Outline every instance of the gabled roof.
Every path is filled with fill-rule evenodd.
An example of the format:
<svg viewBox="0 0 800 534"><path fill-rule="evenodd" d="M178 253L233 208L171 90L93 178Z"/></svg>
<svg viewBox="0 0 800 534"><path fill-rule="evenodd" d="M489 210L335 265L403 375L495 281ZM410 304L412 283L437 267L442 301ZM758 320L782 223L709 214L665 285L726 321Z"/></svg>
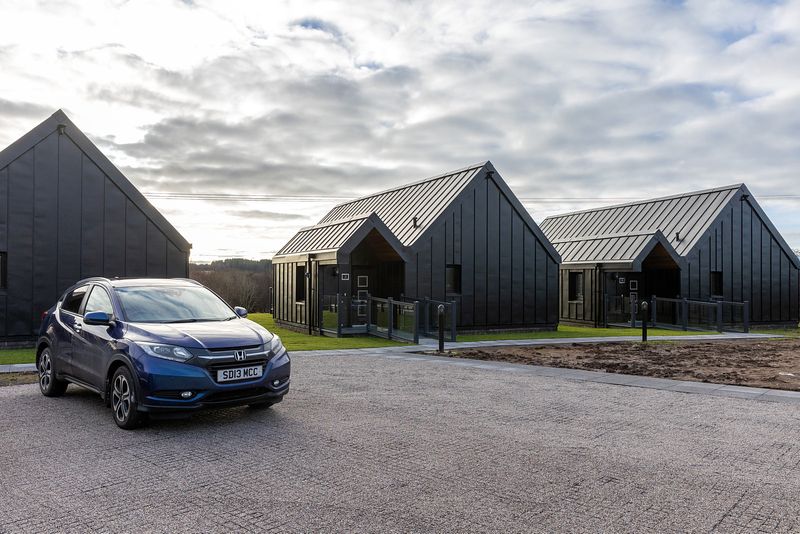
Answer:
<svg viewBox="0 0 800 534"><path fill-rule="evenodd" d="M677 265L682 266L684 260L675 250L660 230L651 231L581 237L552 242L561 255L563 264L593 264L602 263L608 267L612 265L617 268L637 271L641 270L643 262L656 246L661 245Z"/></svg>
<svg viewBox="0 0 800 534"><path fill-rule="evenodd" d="M363 213L375 213L404 246L411 246L438 218L461 192L465 190L478 173L486 166L487 162L478 164L377 193L335 206L319 223L325 223L345 219ZM414 217L418 219L414 227Z"/></svg>
<svg viewBox="0 0 800 534"><path fill-rule="evenodd" d="M698 240L715 221L724 208L744 186L738 184L729 186L637 202L575 212L549 217L542 222L541 228L562 256L563 263L571 263L570 257L578 250L582 263L601 263L613 261L627 243L629 250L634 250L640 241L654 235L659 230L675 252L683 257L691 250ZM595 247L583 249L577 243L586 243L592 241Z"/></svg>
<svg viewBox="0 0 800 534"><path fill-rule="evenodd" d="M310 252L317 253L337 251L346 254L352 251L371 230L376 230L405 261L407 259L405 248L390 231L377 215L374 213L360 214L353 217L315 225L303 228L276 254L275 258Z"/></svg>
<svg viewBox="0 0 800 534"><path fill-rule="evenodd" d="M556 250L489 161L479 163L337 205L326 214L317 225L303 229L296 235L276 254L275 258L292 254L312 254L342 250L342 244L348 235L355 233L358 229L355 221L374 214L377 227L383 227L391 237L386 239L402 256L432 228L441 221L449 207L463 195L468 194L476 182L484 178L491 179L555 261L560 261Z"/></svg>
<svg viewBox="0 0 800 534"><path fill-rule="evenodd" d="M19 139L0 152L0 170L6 166L63 126L63 135L67 136L123 193L133 204L137 206L152 223L180 250L188 253L192 246L141 193L87 137L67 116L62 110L59 110Z"/></svg>

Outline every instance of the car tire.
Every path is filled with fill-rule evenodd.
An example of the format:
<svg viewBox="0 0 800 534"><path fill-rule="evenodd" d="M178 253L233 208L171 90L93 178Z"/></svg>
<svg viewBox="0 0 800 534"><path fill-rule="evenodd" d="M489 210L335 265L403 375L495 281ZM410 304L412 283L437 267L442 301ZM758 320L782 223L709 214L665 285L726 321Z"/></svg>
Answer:
<svg viewBox="0 0 800 534"><path fill-rule="evenodd" d="M54 369L52 352L49 347L45 347L41 352L37 360L37 369L39 376L39 385L41 393L47 397L57 397L64 394L68 386L67 382L56 378L55 369Z"/></svg>
<svg viewBox="0 0 800 534"><path fill-rule="evenodd" d="M121 366L114 373L111 381L110 390L110 396L113 419L117 426L123 429L130 430L136 428L143 422L144 418L142 413L138 411L138 404L135 386L131 373L127 367Z"/></svg>

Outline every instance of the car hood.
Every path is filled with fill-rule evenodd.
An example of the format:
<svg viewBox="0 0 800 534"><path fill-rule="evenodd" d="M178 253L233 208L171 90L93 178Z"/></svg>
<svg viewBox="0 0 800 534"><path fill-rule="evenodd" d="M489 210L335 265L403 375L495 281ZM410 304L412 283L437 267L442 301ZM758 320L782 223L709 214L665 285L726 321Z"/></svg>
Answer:
<svg viewBox="0 0 800 534"><path fill-rule="evenodd" d="M234 319L227 321L163 324L145 323L128 323L126 337L132 341L140 341L169 344L191 348L204 348L211 349L230 348L257 345L270 342L273 336L269 331L257 324L247 319Z"/></svg>

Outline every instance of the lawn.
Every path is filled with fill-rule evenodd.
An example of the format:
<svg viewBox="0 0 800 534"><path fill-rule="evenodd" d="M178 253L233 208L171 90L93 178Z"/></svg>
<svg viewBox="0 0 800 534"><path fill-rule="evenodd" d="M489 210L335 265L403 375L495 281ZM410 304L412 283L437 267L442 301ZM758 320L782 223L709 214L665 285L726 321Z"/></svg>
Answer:
<svg viewBox="0 0 800 534"><path fill-rule="evenodd" d="M391 341L374 336L345 337L341 338L322 336L313 336L278 327L275 324L271 314L261 313L251 313L248 318L258 323L279 336L289 351L308 350L324 350L347 349L369 348L402 345L402 343Z"/></svg>
<svg viewBox="0 0 800 534"><path fill-rule="evenodd" d="M601 337L641 336L641 329L625 328L599 328L565 325L559 325L557 331L532 331L510 332L500 332L469 334L458 335L458 341L480 341L497 340L574 338ZM717 332L701 331L690 331L648 328L648 337L657 336L688 336L706 334L713 334Z"/></svg>
<svg viewBox="0 0 800 534"><path fill-rule="evenodd" d="M0 350L0 365L30 363L34 363L35 359L35 350L32 348L28 349L4 349Z"/></svg>

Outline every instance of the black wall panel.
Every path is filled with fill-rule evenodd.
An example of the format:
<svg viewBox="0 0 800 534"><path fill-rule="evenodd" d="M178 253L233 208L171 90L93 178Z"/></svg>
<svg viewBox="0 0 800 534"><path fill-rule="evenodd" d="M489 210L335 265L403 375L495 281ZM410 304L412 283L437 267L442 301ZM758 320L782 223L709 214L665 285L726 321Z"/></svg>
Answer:
<svg viewBox="0 0 800 534"><path fill-rule="evenodd" d="M178 250L151 221L148 236L148 219L96 163L66 134L59 135L54 126L53 132L31 143L31 148L0 169L0 250L8 253L8 291L0 292L0 338L29 338L37 333L42 312L52 306L67 287L86 276L146 276L148 267L158 276L187 276L188 252ZM147 242L152 242L153 251L148 265Z"/></svg>

